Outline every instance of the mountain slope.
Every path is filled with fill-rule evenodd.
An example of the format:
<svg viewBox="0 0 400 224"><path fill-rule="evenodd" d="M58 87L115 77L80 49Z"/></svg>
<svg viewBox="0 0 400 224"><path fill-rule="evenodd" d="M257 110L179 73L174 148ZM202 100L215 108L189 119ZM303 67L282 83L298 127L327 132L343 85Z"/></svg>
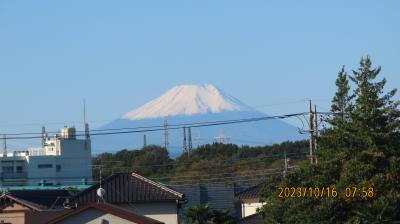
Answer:
<svg viewBox="0 0 400 224"><path fill-rule="evenodd" d="M121 118L113 121L100 128L103 129L114 129L132 127L139 127L162 126L166 118L169 125L168 133L169 135L169 150L174 157L182 152L183 138L183 129L174 129L174 125L186 123L208 122L268 116L251 108L235 98L211 85L195 86L197 85L183 85L174 87L163 95L136 109L124 114ZM192 134L193 148L200 144L211 143L215 141L223 141L242 145L263 145L277 143L288 140L298 140L306 137L300 135L296 128L281 120L273 119L263 121L204 127L192 127ZM97 153L106 151L111 152L125 148L139 148L143 146L144 136L146 134L147 144L152 144L163 145L164 135L163 129L144 133L129 133L123 134L92 137L93 152Z"/></svg>
<svg viewBox="0 0 400 224"><path fill-rule="evenodd" d="M124 115L122 119L135 120L164 117L167 116L190 115L212 113L219 113L225 111L248 111L252 109L233 97L223 92L212 85L204 85L200 86L192 85L181 85L173 88L158 98L153 100L139 108L129 112Z"/></svg>

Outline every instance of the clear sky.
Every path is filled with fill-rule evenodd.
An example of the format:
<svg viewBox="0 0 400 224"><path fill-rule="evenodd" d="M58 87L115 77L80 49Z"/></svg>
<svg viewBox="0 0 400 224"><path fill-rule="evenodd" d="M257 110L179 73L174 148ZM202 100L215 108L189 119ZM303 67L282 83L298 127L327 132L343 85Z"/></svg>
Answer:
<svg viewBox="0 0 400 224"><path fill-rule="evenodd" d="M82 118L82 100L86 99L89 119L92 127L97 127L105 122L119 117L124 113L160 95L175 85L182 84L213 84L253 107L271 115L305 111L307 102L283 103L315 98L320 110L329 110L329 102L335 90L334 82L340 66L345 65L348 71L356 68L361 57L370 54L375 65L382 65L382 75L388 79L388 88L400 87L400 1L359 0L309 1L304 0L246 1L225 0L167 1L79 1L10 1L2 0L0 4L0 95L1 104L0 132L20 132L34 129L38 131L43 123L55 130L64 123L78 125Z"/></svg>

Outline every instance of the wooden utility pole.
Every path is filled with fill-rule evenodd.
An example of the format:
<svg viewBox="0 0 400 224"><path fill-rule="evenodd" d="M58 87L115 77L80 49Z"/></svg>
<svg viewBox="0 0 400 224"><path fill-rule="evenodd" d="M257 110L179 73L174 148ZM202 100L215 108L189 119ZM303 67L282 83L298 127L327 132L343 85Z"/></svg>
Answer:
<svg viewBox="0 0 400 224"><path fill-rule="evenodd" d="M284 149L284 167L283 176L285 177L288 171L288 164L286 152L286 149Z"/></svg>
<svg viewBox="0 0 400 224"><path fill-rule="evenodd" d="M317 112L316 105L314 105L314 151L315 163L317 164L318 162L316 154L317 147L318 131L318 117Z"/></svg>
<svg viewBox="0 0 400 224"><path fill-rule="evenodd" d="M310 134L309 145L310 163L315 165L316 161L315 151L316 147L316 137L315 139L316 133L316 115L314 111L313 113L312 107L312 103L310 99L309 106L309 130Z"/></svg>

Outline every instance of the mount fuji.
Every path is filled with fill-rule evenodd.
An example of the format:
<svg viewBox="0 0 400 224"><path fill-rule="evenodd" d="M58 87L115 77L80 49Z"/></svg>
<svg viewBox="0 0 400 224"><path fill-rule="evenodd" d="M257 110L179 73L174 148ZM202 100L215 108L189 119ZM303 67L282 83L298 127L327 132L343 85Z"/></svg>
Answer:
<svg viewBox="0 0 400 224"><path fill-rule="evenodd" d="M166 120L168 124L168 135L169 145L168 149L173 157L182 153L183 143L183 128L176 128L178 124L199 123L243 119L264 117L269 115L260 112L248 106L237 99L212 85L181 85L172 88L163 95L149 102L138 108L126 113L120 118L113 121L99 128L114 131L116 130L129 133L110 135L92 135L92 147L94 153L109 152L113 152L123 149L137 149L142 147L144 143L144 135L146 135L146 140L147 144L164 145L164 134L163 125ZM306 137L300 135L295 127L281 120L275 119L263 120L263 121L199 127L191 127L191 136L194 148L199 145L216 142L226 142L242 145L262 145L278 143L288 140L298 140ZM153 130L148 132L131 132L144 129ZM131 129L141 127L141 129Z"/></svg>

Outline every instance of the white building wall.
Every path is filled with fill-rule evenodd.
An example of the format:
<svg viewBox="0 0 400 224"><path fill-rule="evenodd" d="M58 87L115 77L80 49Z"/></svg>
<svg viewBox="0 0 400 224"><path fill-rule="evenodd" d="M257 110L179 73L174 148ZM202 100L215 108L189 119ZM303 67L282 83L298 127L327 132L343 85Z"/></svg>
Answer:
<svg viewBox="0 0 400 224"><path fill-rule="evenodd" d="M256 213L258 208L261 208L263 205L263 203L262 203L256 202L258 203L242 203L242 218L252 215Z"/></svg>
<svg viewBox="0 0 400 224"><path fill-rule="evenodd" d="M62 139L58 138L50 141L54 146L52 152L46 152L51 148L47 146L38 153L32 153L35 155L28 155L28 153L15 153L5 157L0 157L0 161L1 185L23 185L38 186L44 179L47 184L56 185L79 185L83 183L84 178L89 185L92 181L91 152L91 147L90 140L78 139ZM23 171L18 173L18 172L23 164ZM10 170L11 163L14 168Z"/></svg>
<svg viewBox="0 0 400 224"><path fill-rule="evenodd" d="M63 224L76 224L80 223L91 224L100 224L104 223L113 224L134 224L136 223L130 221L111 214L95 209L92 208L84 211L78 214L68 218L58 223Z"/></svg>
<svg viewBox="0 0 400 224"><path fill-rule="evenodd" d="M117 205L122 208L147 217L163 222L166 224L178 224L178 217L177 204L174 202L167 203L167 202L162 203L158 203L154 202L155 203L141 203L129 204Z"/></svg>
<svg viewBox="0 0 400 224"><path fill-rule="evenodd" d="M56 179L56 157L58 156L29 156L31 157L27 157L27 174L28 184L26 185L38 185L41 181L42 180L46 180L47 183L54 183L55 185ZM51 165L51 167L42 167L46 165Z"/></svg>

